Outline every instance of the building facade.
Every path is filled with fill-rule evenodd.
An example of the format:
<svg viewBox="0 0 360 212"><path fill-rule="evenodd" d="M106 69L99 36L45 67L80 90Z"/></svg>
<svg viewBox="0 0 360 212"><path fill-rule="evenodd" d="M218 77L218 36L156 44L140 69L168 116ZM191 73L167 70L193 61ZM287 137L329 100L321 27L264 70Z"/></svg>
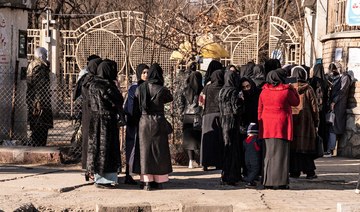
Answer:
<svg viewBox="0 0 360 212"><path fill-rule="evenodd" d="M360 8L350 6L348 12L346 9L347 6L351 5L353 0L318 0L316 1L306 0L302 2L305 9L305 20L304 29L305 43L304 48L306 65L312 66L317 62L322 61L326 72L330 63L335 62L340 62L353 78L354 82L349 94L347 109L347 132L338 140L338 155L357 158L360 158L360 83L358 82L360 79L360 23L349 25L349 10L353 10L354 14L360 14Z"/></svg>

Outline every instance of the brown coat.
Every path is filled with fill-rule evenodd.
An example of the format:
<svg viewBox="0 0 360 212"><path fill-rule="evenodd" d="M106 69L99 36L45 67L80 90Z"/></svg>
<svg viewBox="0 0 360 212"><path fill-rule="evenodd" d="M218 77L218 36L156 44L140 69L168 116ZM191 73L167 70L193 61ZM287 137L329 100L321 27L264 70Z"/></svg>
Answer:
<svg viewBox="0 0 360 212"><path fill-rule="evenodd" d="M297 107L292 107L293 121L294 130L293 133L293 142L291 142L291 150L298 153L309 153L311 154L316 152L316 127L318 127L319 121L319 111L316 96L314 91L311 86L307 83L303 82L299 82L294 84L294 88L298 91L300 98L300 103Z"/></svg>

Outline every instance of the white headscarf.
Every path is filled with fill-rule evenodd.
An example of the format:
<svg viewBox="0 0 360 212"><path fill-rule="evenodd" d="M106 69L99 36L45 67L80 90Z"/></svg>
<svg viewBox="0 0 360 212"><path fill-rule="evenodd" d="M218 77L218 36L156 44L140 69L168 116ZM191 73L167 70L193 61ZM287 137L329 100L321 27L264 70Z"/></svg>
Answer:
<svg viewBox="0 0 360 212"><path fill-rule="evenodd" d="M47 57L48 53L46 49L43 47L39 47L35 49L34 55L35 57L40 59L45 62L46 60L47 62Z"/></svg>

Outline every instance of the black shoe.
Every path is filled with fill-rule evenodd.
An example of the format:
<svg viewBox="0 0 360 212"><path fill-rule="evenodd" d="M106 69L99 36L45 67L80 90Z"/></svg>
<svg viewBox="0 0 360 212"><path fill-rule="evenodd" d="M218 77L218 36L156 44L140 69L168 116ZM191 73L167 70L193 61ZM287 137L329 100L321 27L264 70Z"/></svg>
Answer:
<svg viewBox="0 0 360 212"><path fill-rule="evenodd" d="M150 184L151 188L155 189L159 189L159 190L163 189L162 183L152 182L150 182Z"/></svg>
<svg viewBox="0 0 360 212"><path fill-rule="evenodd" d="M208 167L206 166L204 166L203 169L203 171L208 171Z"/></svg>
<svg viewBox="0 0 360 212"><path fill-rule="evenodd" d="M289 177L292 178L299 178L301 176L298 174L290 173Z"/></svg>
<svg viewBox="0 0 360 212"><path fill-rule="evenodd" d="M249 182L245 184L245 187L248 188L256 188L257 184L254 182Z"/></svg>
<svg viewBox="0 0 360 212"><path fill-rule="evenodd" d="M137 185L137 182L129 175L125 177L125 179L124 184L135 185Z"/></svg>
<svg viewBox="0 0 360 212"><path fill-rule="evenodd" d="M117 187L115 185L109 184L99 184L95 183L95 187L97 188L106 189L114 189Z"/></svg>
<svg viewBox="0 0 360 212"><path fill-rule="evenodd" d="M315 173L314 175L308 175L307 174L306 179L316 179L318 177Z"/></svg>
<svg viewBox="0 0 360 212"><path fill-rule="evenodd" d="M277 189L282 190L288 190L291 188L287 185L280 185L282 186L278 186Z"/></svg>

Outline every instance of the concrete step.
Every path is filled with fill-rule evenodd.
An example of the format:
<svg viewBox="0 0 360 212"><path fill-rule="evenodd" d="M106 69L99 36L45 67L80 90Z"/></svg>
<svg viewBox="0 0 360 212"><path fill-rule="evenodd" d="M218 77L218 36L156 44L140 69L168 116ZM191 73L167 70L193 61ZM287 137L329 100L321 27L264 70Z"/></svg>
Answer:
<svg viewBox="0 0 360 212"><path fill-rule="evenodd" d="M7 164L60 164L60 150L56 147L38 147L16 146L0 146L0 163Z"/></svg>

